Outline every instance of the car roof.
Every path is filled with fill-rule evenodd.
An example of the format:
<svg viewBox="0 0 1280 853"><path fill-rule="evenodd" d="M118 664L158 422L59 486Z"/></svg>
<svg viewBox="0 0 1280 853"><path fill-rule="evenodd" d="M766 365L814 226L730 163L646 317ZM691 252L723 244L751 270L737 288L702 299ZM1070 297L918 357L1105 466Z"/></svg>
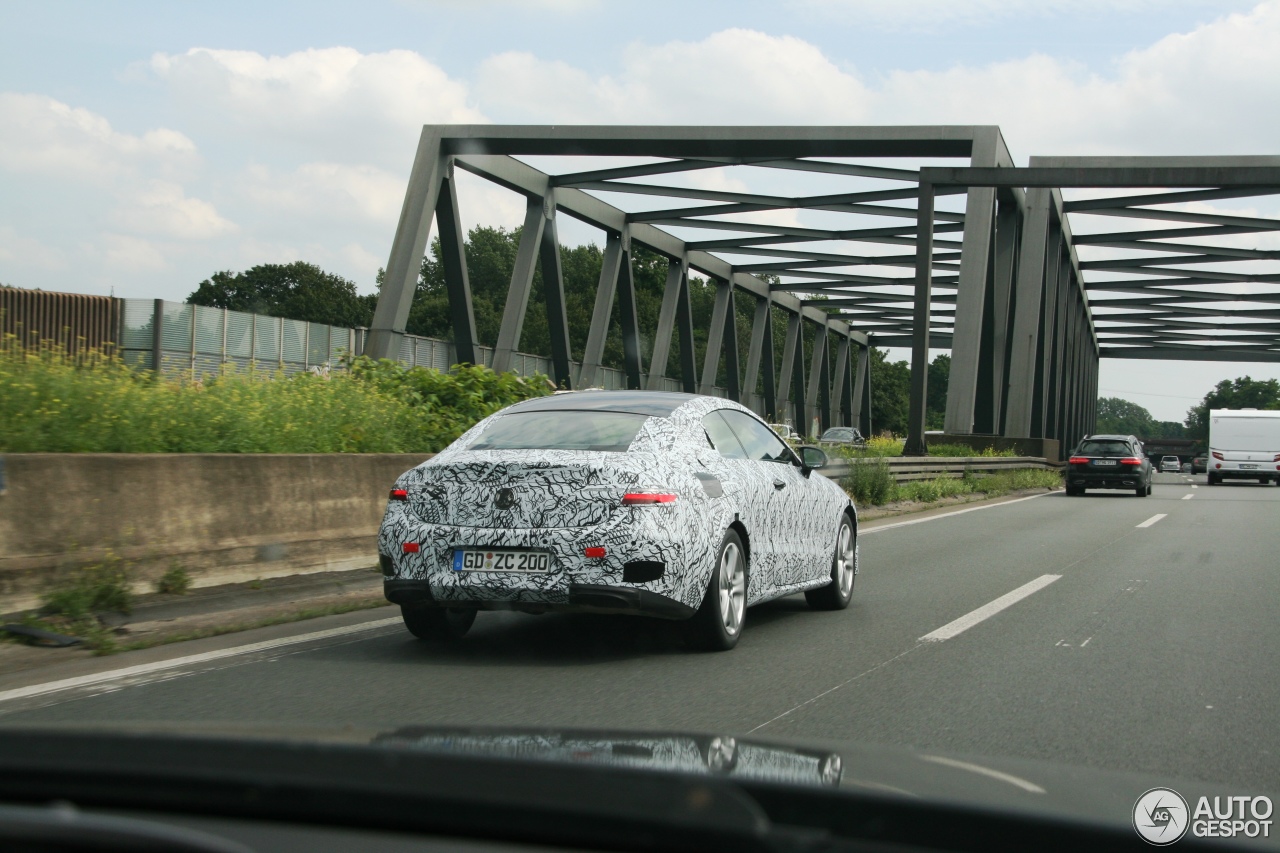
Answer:
<svg viewBox="0 0 1280 853"><path fill-rule="evenodd" d="M1098 434L1096 435L1088 435L1082 440L1102 440L1131 441L1137 441L1136 437L1129 435L1105 434Z"/></svg>
<svg viewBox="0 0 1280 853"><path fill-rule="evenodd" d="M525 400L506 409L504 413L519 413L541 411L601 411L640 414L649 416L666 417L685 404L704 397L701 395L673 392L628 390L624 391L588 391L561 393Z"/></svg>

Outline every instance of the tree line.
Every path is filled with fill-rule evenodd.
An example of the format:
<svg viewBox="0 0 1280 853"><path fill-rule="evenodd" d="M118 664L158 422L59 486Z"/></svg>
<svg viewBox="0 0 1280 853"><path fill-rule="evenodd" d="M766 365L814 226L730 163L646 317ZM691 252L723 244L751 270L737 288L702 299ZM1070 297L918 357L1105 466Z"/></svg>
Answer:
<svg viewBox="0 0 1280 853"><path fill-rule="evenodd" d="M348 327L370 326L378 295L359 295L355 283L300 260L290 264L261 264L243 272L221 271L202 282L188 298L190 303ZM481 226L472 229L464 245L478 340L491 346L497 339L521 231ZM582 359L603 258L601 247L590 245L560 248L563 283L573 359ZM406 329L409 334L450 339L452 334L439 240L434 240L420 268L417 287ZM871 348L872 411L875 431L906 432L909 402L910 369L906 361L890 361L883 349ZM643 365L649 363L652 353L651 331L656 328L666 282L668 258L633 243L632 266ZM518 351L549 357L551 349L540 270L536 271ZM689 292L694 331L695 364L700 375L716 293L715 282L690 275ZM941 428L951 358L943 353L930 366L928 417L930 428ZM746 364L756 300L742 297L735 300L735 329L741 363ZM616 299L602 362L606 367L623 368L620 306ZM786 312L775 307L772 326L775 358L780 360L786 333ZM672 340L666 375L674 379L682 379L679 335ZM804 363L807 375L812 353L812 335L805 338ZM726 385L725 367L722 361L715 384ZM835 347L829 347L830 371L834 371ZM380 289L384 272L379 269L376 281Z"/></svg>

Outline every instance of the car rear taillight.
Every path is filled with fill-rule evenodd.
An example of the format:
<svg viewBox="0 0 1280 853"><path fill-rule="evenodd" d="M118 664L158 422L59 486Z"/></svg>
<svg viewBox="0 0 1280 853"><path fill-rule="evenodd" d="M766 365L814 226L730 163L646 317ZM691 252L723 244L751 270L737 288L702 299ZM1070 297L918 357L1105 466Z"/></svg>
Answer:
<svg viewBox="0 0 1280 853"><path fill-rule="evenodd" d="M392 489L389 495L389 499L393 501L407 501L407 490L403 489Z"/></svg>
<svg viewBox="0 0 1280 853"><path fill-rule="evenodd" d="M588 558L604 558L606 555L606 548L601 546L584 547L584 556Z"/></svg>
<svg viewBox="0 0 1280 853"><path fill-rule="evenodd" d="M1273 462L1277 462L1280 463L1280 454L1276 454L1273 459Z"/></svg>
<svg viewBox="0 0 1280 853"><path fill-rule="evenodd" d="M402 553L420 553L420 543L407 542L402 544Z"/></svg>
<svg viewBox="0 0 1280 853"><path fill-rule="evenodd" d="M1128 465L1137 466L1142 464L1142 459L1135 457L1129 457L1127 458L1122 458L1118 460L1120 465Z"/></svg>
<svg viewBox="0 0 1280 853"><path fill-rule="evenodd" d="M1224 457L1222 453L1215 451L1214 450L1211 454L1213 458L1224 462Z"/></svg>
<svg viewBox="0 0 1280 853"><path fill-rule="evenodd" d="M1088 464L1091 460L1087 457L1079 456L1072 456L1069 460L1069 464Z"/></svg>
<svg viewBox="0 0 1280 853"><path fill-rule="evenodd" d="M644 493L629 493L624 495L621 503L625 506L636 506L675 503L677 496L671 493L655 493L646 492Z"/></svg>

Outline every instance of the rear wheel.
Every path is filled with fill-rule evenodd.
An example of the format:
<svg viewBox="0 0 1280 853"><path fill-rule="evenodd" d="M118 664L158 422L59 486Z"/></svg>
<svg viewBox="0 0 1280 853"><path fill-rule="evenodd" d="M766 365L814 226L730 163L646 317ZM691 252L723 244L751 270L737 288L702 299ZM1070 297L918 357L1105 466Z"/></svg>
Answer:
<svg viewBox="0 0 1280 853"><path fill-rule="evenodd" d="M1065 491L1067 496L1082 496L1084 493L1084 489L1079 487L1066 486Z"/></svg>
<svg viewBox="0 0 1280 853"><path fill-rule="evenodd" d="M726 651L735 647L740 637L745 618L748 571L746 555L740 538L734 530L728 530L722 542L702 604L687 625L689 639L698 648L714 651Z"/></svg>
<svg viewBox="0 0 1280 853"><path fill-rule="evenodd" d="M468 632L475 620L477 611L473 608L433 608L411 609L402 607L402 618L408 630L418 639L428 641L448 641L460 639Z"/></svg>
<svg viewBox="0 0 1280 853"><path fill-rule="evenodd" d="M812 608L823 610L838 610L846 608L850 602L855 581L858 559L857 545L852 523L848 515L843 515L837 534L830 577L832 581L825 586L805 592L806 600Z"/></svg>
<svg viewBox="0 0 1280 853"><path fill-rule="evenodd" d="M1136 489L1135 492L1136 496L1141 497L1145 497L1149 495L1151 491L1151 484L1144 484Z"/></svg>

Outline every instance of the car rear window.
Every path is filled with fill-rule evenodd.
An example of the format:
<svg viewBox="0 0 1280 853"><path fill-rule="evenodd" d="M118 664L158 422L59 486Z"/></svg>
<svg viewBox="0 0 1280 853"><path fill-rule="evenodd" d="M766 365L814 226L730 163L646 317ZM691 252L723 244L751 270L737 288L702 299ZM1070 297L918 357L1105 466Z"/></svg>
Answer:
<svg viewBox="0 0 1280 853"><path fill-rule="evenodd" d="M1120 456L1132 455L1133 450L1123 441L1086 441L1081 444L1080 452L1082 455L1103 456L1115 455Z"/></svg>
<svg viewBox="0 0 1280 853"><path fill-rule="evenodd" d="M618 452L626 451L649 416L631 413L592 411L557 410L553 411L518 412L497 417L467 449L472 450L572 450Z"/></svg>

